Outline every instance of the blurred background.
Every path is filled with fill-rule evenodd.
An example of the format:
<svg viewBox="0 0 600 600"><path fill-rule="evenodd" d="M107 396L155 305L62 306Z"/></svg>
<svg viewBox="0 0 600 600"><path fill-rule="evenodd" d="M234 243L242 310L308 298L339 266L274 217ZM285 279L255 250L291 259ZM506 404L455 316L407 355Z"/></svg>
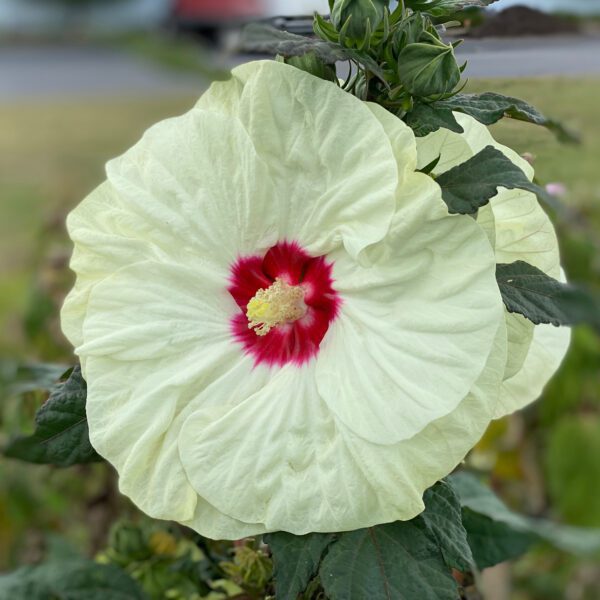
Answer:
<svg viewBox="0 0 600 600"><path fill-rule="evenodd" d="M31 431L39 396L12 396L6 387L19 375L19 363L42 361L68 365L73 362L71 350L59 331L58 310L73 278L67 267L71 248L64 230L65 214L102 180L104 163L133 144L152 122L187 111L204 89L231 66L253 58L234 51L242 24L259 19L300 34L311 34L312 11L327 13L327 0L0 0L0 444L16 433ZM515 122L504 122L492 128L497 139L531 156L540 181L585 215L592 227L584 233L558 224L567 272L572 279L600 288L600 0L500 0L487 10L467 10L456 15L462 26L447 33L467 40L457 51L467 61L468 91L495 91L524 99L583 134L582 146L561 146L546 130ZM521 511L576 525L600 527L600 339L590 329L578 328L566 363L539 402L524 412L493 424L482 442L469 458L470 464L492 474L494 485L510 505ZM47 537L60 536L92 556L104 546L108 529L116 518L136 511L117 495L113 472L103 464L61 470L0 459L0 572L39 559ZM496 598L594 600L600 597L600 569L592 561L582 561L543 546L489 574Z"/></svg>

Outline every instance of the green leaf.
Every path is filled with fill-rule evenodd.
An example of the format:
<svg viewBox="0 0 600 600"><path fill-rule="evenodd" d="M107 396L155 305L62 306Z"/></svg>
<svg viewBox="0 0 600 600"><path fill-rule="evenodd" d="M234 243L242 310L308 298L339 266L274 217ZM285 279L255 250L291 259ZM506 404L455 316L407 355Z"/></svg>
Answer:
<svg viewBox="0 0 600 600"><path fill-rule="evenodd" d="M498 192L498 188L502 187L508 189L521 189L535 194L541 200L554 207L557 200L539 186L530 181L522 170L509 159L500 151L491 146L487 146L470 159L438 176L436 180L442 189L442 196L452 214L474 214L480 208L488 203Z"/></svg>
<svg viewBox="0 0 600 600"><path fill-rule="evenodd" d="M439 163L441 159L441 155L439 155L429 163L422 168L418 170L421 173L428 175L432 173L432 172Z"/></svg>
<svg viewBox="0 0 600 600"><path fill-rule="evenodd" d="M77 548L69 541L57 534L52 532L45 534L44 539L45 557L48 562L64 562L81 558L81 554Z"/></svg>
<svg viewBox="0 0 600 600"><path fill-rule="evenodd" d="M457 133L463 133L464 129L456 120L451 110L447 109L439 109L432 105L419 103L405 116L405 121L413 130L417 137L423 137L441 128L445 128Z"/></svg>
<svg viewBox="0 0 600 600"><path fill-rule="evenodd" d="M424 494L425 511L413 520L389 524L338 534L311 534L299 537L283 532L266 535L264 539L271 549L275 566L276 596L278 600L295 600L318 575L328 598L349 600L410 599L417 597L427 600L457 598L456 583L451 574L452 568L468 571L474 563L462 522L460 500L448 482L441 481Z"/></svg>
<svg viewBox="0 0 600 600"><path fill-rule="evenodd" d="M579 141L578 136L556 121L546 117L535 108L526 102L522 100L490 92L479 94L458 94L449 99L436 103L436 107L462 112L471 116L485 125L490 125L506 117L543 126L555 133L560 141L573 143Z"/></svg>
<svg viewBox="0 0 600 600"><path fill-rule="evenodd" d="M315 533L302 536L296 536L282 531L264 536L264 540L269 546L272 552L275 570L274 575L277 600L296 600L299 594L304 592L312 579L316 576L322 556L334 538L334 534L325 534Z"/></svg>
<svg viewBox="0 0 600 600"><path fill-rule="evenodd" d="M51 562L35 567L24 567L8 575L0 576L0 598L14 600L147 600L146 597L135 581L119 568L111 565L102 565L83 559L75 559L67 562Z"/></svg>
<svg viewBox="0 0 600 600"><path fill-rule="evenodd" d="M464 572L469 571L473 563L473 559L467 539L467 533L463 525L462 520L460 499L450 484L445 481L441 481L425 492L424 497L426 508L421 517L437 542L446 563L450 567L455 568Z"/></svg>
<svg viewBox="0 0 600 600"><path fill-rule="evenodd" d="M403 0L406 7L416 11L428 12L433 16L444 16L455 13L466 8L477 7L486 7L499 0Z"/></svg>
<svg viewBox="0 0 600 600"><path fill-rule="evenodd" d="M463 514L463 524L468 533L467 537L475 563L479 569L484 569L518 557L524 554L535 540L533 534L516 531L507 525L475 512L465 507Z"/></svg>
<svg viewBox="0 0 600 600"><path fill-rule="evenodd" d="M88 427L85 409L87 388L78 365L73 370L67 380L55 386L48 399L36 414L36 429L33 435L21 437L14 440L5 448L4 453L7 457L14 458L34 463L51 464L62 467L102 460L90 444Z"/></svg>
<svg viewBox="0 0 600 600"><path fill-rule="evenodd" d="M405 46L398 56L398 72L399 80L409 93L418 97L428 97L442 95L454 90L460 80L460 70L455 58L452 46L438 42L437 44L431 43L411 43Z"/></svg>
<svg viewBox="0 0 600 600"><path fill-rule="evenodd" d="M333 600L411 600L417 598L421 600L456 600L458 596L457 586L434 538L418 518L411 521L387 524L340 534L339 539L331 545L321 565L320 578L327 597Z"/></svg>
<svg viewBox="0 0 600 600"><path fill-rule="evenodd" d="M463 509L463 516L466 509L489 518L496 523L504 525L516 532L529 535L535 539L547 542L562 550L579 555L593 555L600 552L600 529L587 529L557 524L546 520L526 517L513 512L487 487L474 475L464 471L453 474L449 478L452 485L459 495ZM471 525L468 518L464 520L468 532ZM491 535L495 531L490 529Z"/></svg>
<svg viewBox="0 0 600 600"><path fill-rule="evenodd" d="M584 323L600 328L600 301L584 290L573 285L557 281L535 267L523 261L518 261L508 264L497 264L496 277L504 303L509 312L522 314L535 324L551 324L557 326L565 325L569 326Z"/></svg>
<svg viewBox="0 0 600 600"><path fill-rule="evenodd" d="M454 2L455 9L462 10L466 8L479 7L484 8L500 0L458 0Z"/></svg>
<svg viewBox="0 0 600 600"><path fill-rule="evenodd" d="M309 38L276 29L263 24L250 24L244 28L241 45L244 50L250 52L277 54L288 58L294 56L302 56L308 53L312 52L326 64L333 64L339 61L354 60L370 71L387 85L384 71L375 60L365 53L355 49L344 48L337 44L320 39Z"/></svg>

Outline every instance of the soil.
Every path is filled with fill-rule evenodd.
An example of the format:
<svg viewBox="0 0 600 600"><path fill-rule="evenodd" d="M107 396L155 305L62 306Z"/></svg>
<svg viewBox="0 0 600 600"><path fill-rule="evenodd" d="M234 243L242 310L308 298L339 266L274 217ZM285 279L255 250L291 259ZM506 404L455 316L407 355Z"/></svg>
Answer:
<svg viewBox="0 0 600 600"><path fill-rule="evenodd" d="M488 16L484 23L470 32L469 37L508 37L538 35L548 35L576 33L580 30L576 22L523 6L514 6L495 14Z"/></svg>

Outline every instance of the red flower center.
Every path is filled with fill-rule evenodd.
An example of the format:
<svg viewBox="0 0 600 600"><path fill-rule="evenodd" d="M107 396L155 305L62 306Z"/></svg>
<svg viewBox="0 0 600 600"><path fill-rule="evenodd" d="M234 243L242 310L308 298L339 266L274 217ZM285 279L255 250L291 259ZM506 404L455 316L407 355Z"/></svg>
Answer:
<svg viewBox="0 0 600 600"><path fill-rule="evenodd" d="M333 287L332 264L326 262L324 257L311 257L298 243L282 241L270 248L264 257L258 256L240 257L232 266L228 290L241 310L232 319L231 324L234 337L243 347L246 353L252 354L256 364L263 362L271 366L281 366L290 362L299 366L307 362L317 354L322 339L338 313L341 300Z"/></svg>

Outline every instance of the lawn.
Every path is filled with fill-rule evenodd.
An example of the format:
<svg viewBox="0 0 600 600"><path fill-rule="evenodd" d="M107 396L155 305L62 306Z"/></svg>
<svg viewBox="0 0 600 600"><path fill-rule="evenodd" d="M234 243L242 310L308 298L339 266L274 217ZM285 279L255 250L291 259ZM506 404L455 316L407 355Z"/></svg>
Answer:
<svg viewBox="0 0 600 600"><path fill-rule="evenodd" d="M104 164L108 159L123 152L137 140L148 126L161 119L182 113L192 105L194 98L136 98L58 102L31 102L16 104L0 104L0 156L0 273L0 354L29 354L34 350L26 345L20 325L34 278L43 267L42 252L59 261L61 254L68 251L62 226L66 212L102 181Z"/></svg>
<svg viewBox="0 0 600 600"><path fill-rule="evenodd" d="M565 182L570 191L568 201L580 207L600 207L600 174L598 167L600 156L600 106L597 100L600 89L600 79L536 79L532 80L478 80L471 82L467 91L494 91L527 100L546 114L559 119L582 135L582 145L561 145L546 131L537 127L506 119L491 128L497 139L521 152L532 152L536 157L536 174L542 182Z"/></svg>

